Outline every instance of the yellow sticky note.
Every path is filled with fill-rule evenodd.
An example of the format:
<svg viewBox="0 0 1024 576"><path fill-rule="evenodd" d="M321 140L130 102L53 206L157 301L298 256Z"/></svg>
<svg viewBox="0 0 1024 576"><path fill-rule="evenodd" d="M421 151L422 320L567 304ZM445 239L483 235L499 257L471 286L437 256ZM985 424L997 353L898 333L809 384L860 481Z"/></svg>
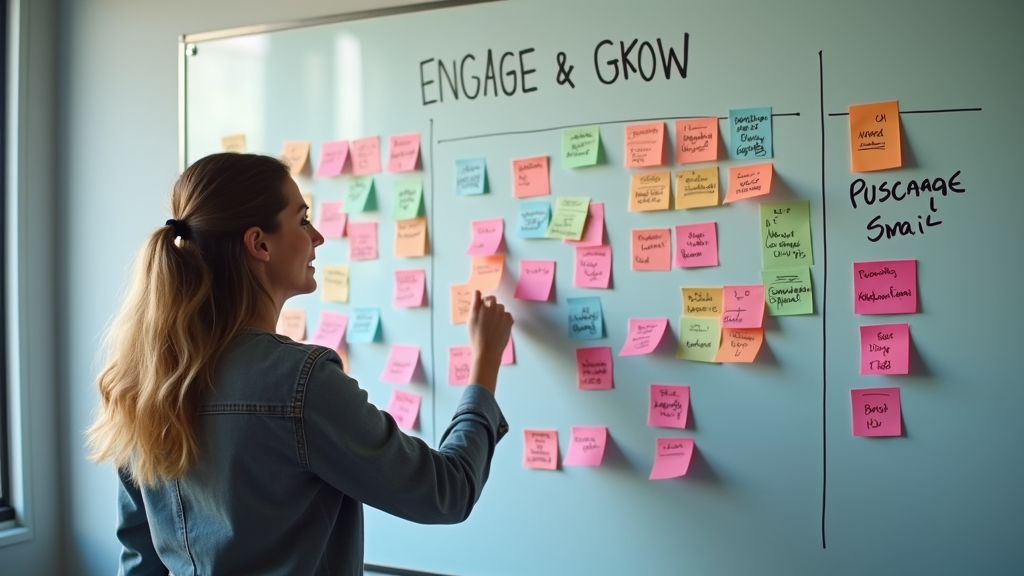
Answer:
<svg viewBox="0 0 1024 576"><path fill-rule="evenodd" d="M283 161L289 166L290 172L294 177L301 174L306 166L309 155L310 145L310 141L286 141L283 146L281 156Z"/></svg>
<svg viewBox="0 0 1024 576"><path fill-rule="evenodd" d="M427 252L427 221L425 217L419 217L410 219L396 221L394 249L394 257L418 257L425 256Z"/></svg>
<svg viewBox="0 0 1024 576"><path fill-rule="evenodd" d="M851 150L851 166L853 172L861 172L881 170L901 167L901 155L900 122L898 100L871 104L849 105L849 115Z"/></svg>
<svg viewBox="0 0 1024 576"><path fill-rule="evenodd" d="M223 152L246 153L246 138L244 134L236 134L222 137L221 140L221 148Z"/></svg>
<svg viewBox="0 0 1024 576"><path fill-rule="evenodd" d="M466 323L469 316L474 290L468 284L450 285L451 319L452 324L459 324Z"/></svg>
<svg viewBox="0 0 1024 576"><path fill-rule="evenodd" d="M718 167L709 167L693 170L683 170L676 172L675 209L687 209L713 206L717 206L719 202L719 176Z"/></svg>
<svg viewBox="0 0 1024 576"><path fill-rule="evenodd" d="M472 268L468 284L469 288L486 292L493 292L497 290L503 273L505 262L505 258L503 254L486 256L478 256L472 258Z"/></svg>
<svg viewBox="0 0 1024 576"><path fill-rule="evenodd" d="M682 292L682 307L684 316L704 318L720 318L723 310L723 289L719 287L689 288L683 287Z"/></svg>
<svg viewBox="0 0 1024 576"><path fill-rule="evenodd" d="M651 173L639 173L631 175L630 198L629 211L643 211L666 210L670 208L671 194L670 171Z"/></svg>
<svg viewBox="0 0 1024 576"><path fill-rule="evenodd" d="M322 300L327 301L346 303L349 299L349 264L339 264L337 265L328 265L323 267L324 273L324 285L322 291Z"/></svg>

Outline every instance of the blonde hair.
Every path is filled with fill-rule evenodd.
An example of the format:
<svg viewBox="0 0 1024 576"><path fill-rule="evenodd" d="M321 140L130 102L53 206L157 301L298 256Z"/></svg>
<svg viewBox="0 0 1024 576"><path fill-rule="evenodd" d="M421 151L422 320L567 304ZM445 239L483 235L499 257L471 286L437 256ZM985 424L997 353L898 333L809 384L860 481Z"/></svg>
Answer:
<svg viewBox="0 0 1024 576"><path fill-rule="evenodd" d="M195 428L198 408L203 392L211 386L216 362L234 337L270 303L270 295L246 265L242 233L254 225L271 234L280 229L279 215L288 203L282 188L289 175L287 167L274 157L227 153L204 157L185 170L174 185L171 201L172 213L179 224L169 223L152 234L140 249L124 303L104 337L108 361L97 379L101 402L95 420L86 433L92 461L109 461L129 471L135 484L148 485L182 476L198 456L199 444Z"/></svg>

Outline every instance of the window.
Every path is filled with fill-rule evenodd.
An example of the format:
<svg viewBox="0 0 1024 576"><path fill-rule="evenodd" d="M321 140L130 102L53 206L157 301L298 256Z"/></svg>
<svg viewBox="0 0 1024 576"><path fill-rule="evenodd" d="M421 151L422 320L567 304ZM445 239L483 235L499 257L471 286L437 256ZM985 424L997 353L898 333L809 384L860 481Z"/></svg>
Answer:
<svg viewBox="0 0 1024 576"><path fill-rule="evenodd" d="M6 336L7 321L6 306L7 283L5 241L0 241L0 522L14 519L14 511L11 505L10 464L10 423L8 417L7 347ZM0 238L6 238L7 169L7 75L9 3L5 1L0 9Z"/></svg>

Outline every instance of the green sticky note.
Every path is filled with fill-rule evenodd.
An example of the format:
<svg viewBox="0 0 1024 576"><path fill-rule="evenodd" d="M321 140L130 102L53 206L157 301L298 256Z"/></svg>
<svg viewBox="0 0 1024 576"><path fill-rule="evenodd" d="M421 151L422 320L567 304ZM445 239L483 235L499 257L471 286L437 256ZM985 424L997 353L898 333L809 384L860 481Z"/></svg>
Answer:
<svg viewBox="0 0 1024 576"><path fill-rule="evenodd" d="M704 362L714 362L720 346L721 331L718 318L705 318L686 316L680 316L679 335L676 357L684 360Z"/></svg>
<svg viewBox="0 0 1024 576"><path fill-rule="evenodd" d="M810 222L809 201L796 201L760 204L762 255L763 270L768 270L801 266L809 266L813 264L810 230Z"/></svg>
<svg viewBox="0 0 1024 576"><path fill-rule="evenodd" d="M588 214L590 197L556 197L555 201L554 210L549 223L545 237L563 239L580 240Z"/></svg>
<svg viewBox="0 0 1024 576"><path fill-rule="evenodd" d="M562 166L566 168L575 168L596 165L598 161L600 146L600 134L598 125L588 127L568 129L562 132Z"/></svg>
<svg viewBox="0 0 1024 576"><path fill-rule="evenodd" d="M343 206L344 213L354 213L368 211L376 209L376 203L374 195L374 187L373 178L369 176L363 176L361 177L352 177L349 181L348 188L345 195Z"/></svg>
<svg viewBox="0 0 1024 576"><path fill-rule="evenodd" d="M421 178L414 178L395 181L394 186L392 204L392 220L403 220L415 218L421 216L421 211L423 195L423 182Z"/></svg>
<svg viewBox="0 0 1024 576"><path fill-rule="evenodd" d="M763 270L761 274L765 290L765 300L769 314L773 316L810 314L814 313L810 271L808 267L793 267L795 268Z"/></svg>

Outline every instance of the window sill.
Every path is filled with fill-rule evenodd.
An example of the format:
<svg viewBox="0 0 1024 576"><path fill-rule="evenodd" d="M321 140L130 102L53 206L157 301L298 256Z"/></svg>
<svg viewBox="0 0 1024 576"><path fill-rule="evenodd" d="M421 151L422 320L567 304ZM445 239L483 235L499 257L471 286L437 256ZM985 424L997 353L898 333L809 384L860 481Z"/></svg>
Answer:
<svg viewBox="0 0 1024 576"><path fill-rule="evenodd" d="M31 539L31 533L30 529L16 524L14 520L9 521L0 522L0 548L10 545L21 543Z"/></svg>

